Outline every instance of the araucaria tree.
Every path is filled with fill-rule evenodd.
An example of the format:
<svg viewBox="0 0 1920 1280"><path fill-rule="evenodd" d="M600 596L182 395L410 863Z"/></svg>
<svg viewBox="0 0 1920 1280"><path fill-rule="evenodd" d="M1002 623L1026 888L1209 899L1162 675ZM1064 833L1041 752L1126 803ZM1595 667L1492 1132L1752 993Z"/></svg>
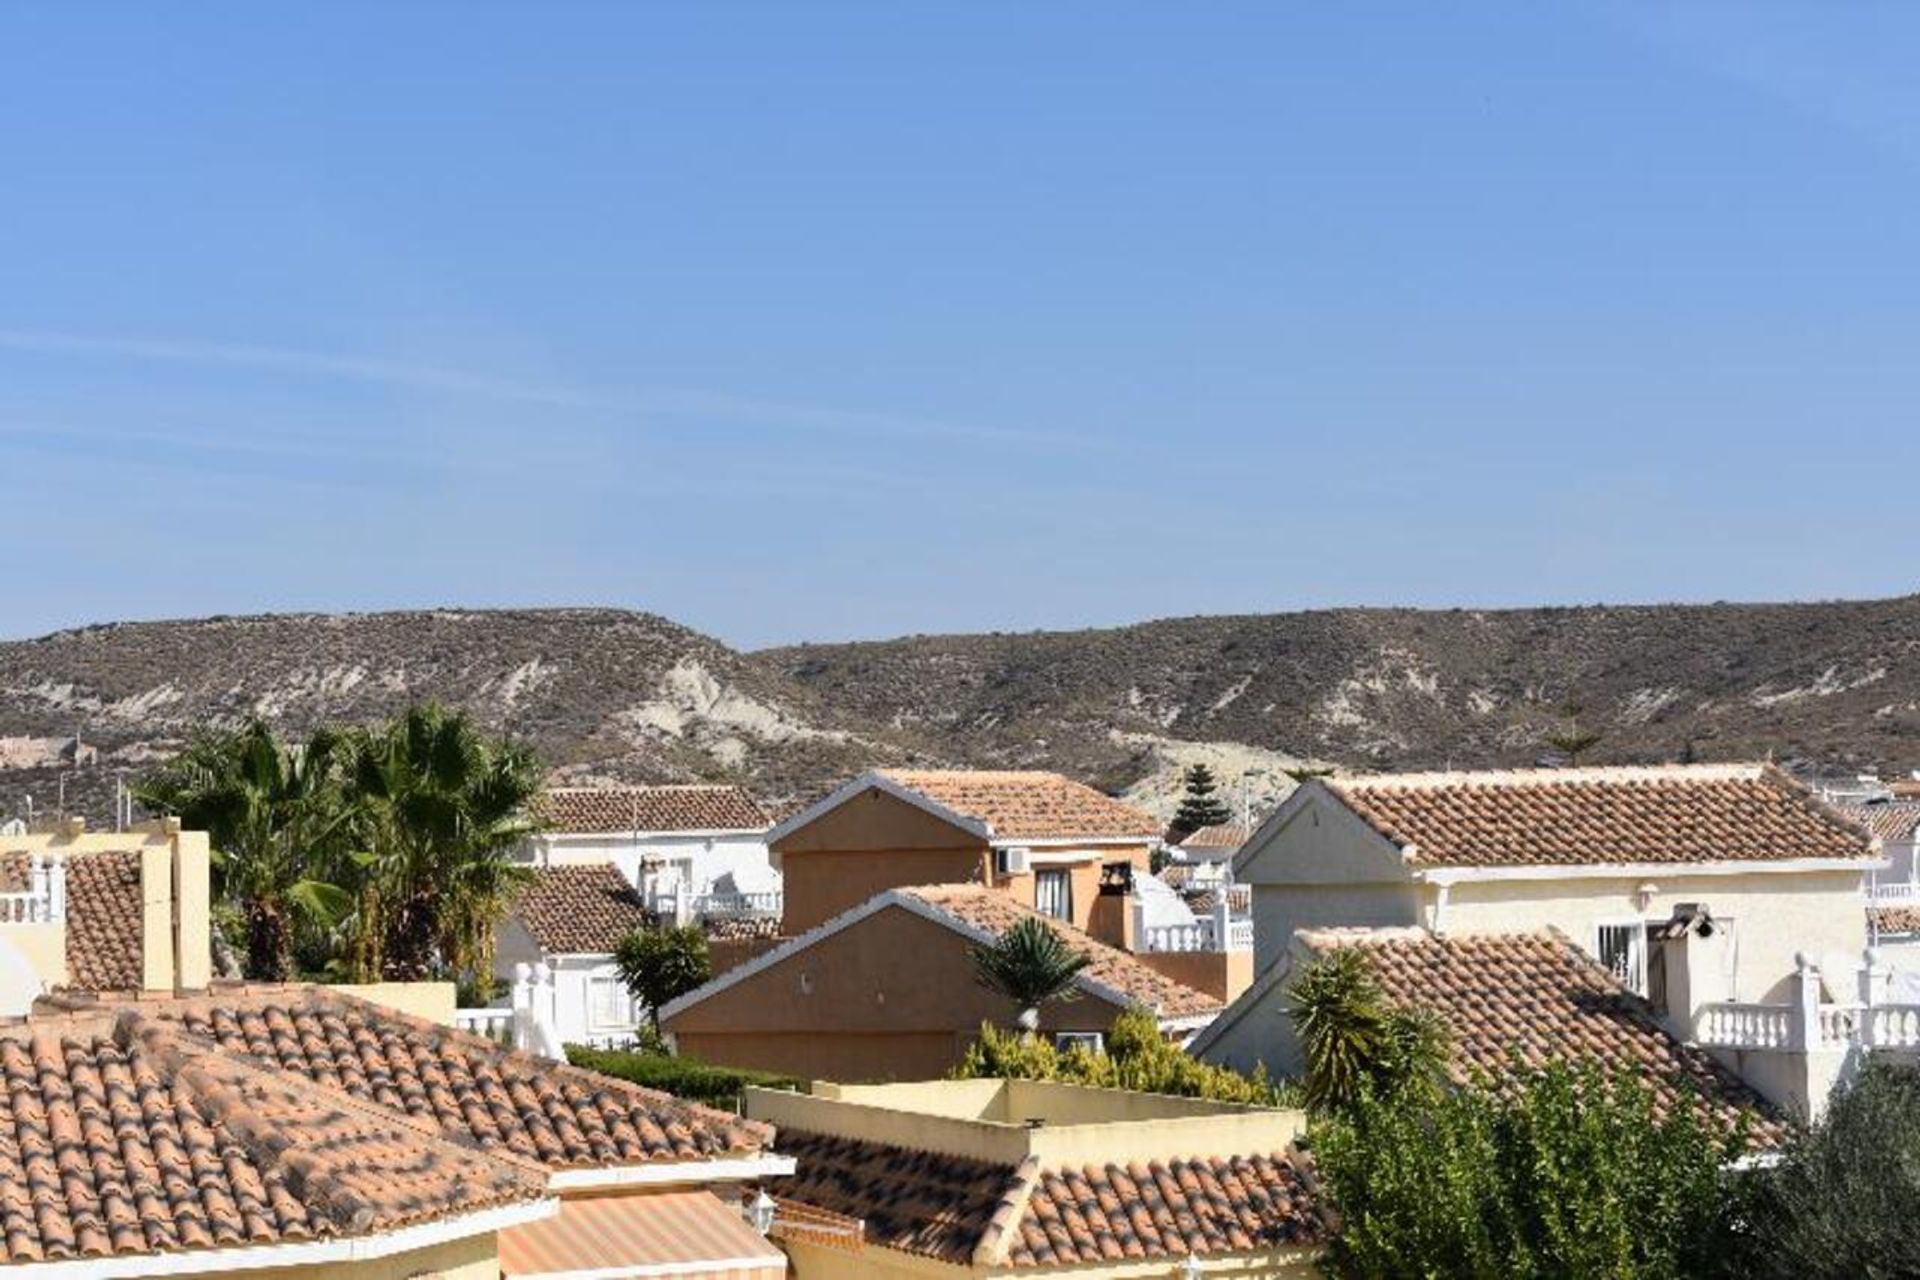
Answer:
<svg viewBox="0 0 1920 1280"><path fill-rule="evenodd" d="M166 765L136 784L135 799L151 811L178 816L186 827L208 831L213 852L216 896L238 911L245 928L245 973L256 980L283 981L292 976L294 939L301 926L328 929L350 910L350 894L336 882L344 850L352 837L352 814L340 787L341 738L323 729L298 746L284 744L262 720L254 719L232 730L202 734Z"/></svg>
<svg viewBox="0 0 1920 1280"><path fill-rule="evenodd" d="M640 929L629 934L616 946L615 961L617 971L633 997L647 1007L654 1030L660 1032L659 1007L707 982L712 974L710 951L704 931L695 924L677 927Z"/></svg>
<svg viewBox="0 0 1920 1280"><path fill-rule="evenodd" d="M1087 953L1073 949L1060 933L1035 917L1021 920L990 943L972 948L971 957L980 984L1007 997L1019 1008L1018 1025L1029 1033L1038 1026L1040 1008L1047 1003L1068 1001L1077 998L1076 977L1092 960Z"/></svg>
<svg viewBox="0 0 1920 1280"><path fill-rule="evenodd" d="M1229 808L1216 794L1218 784L1209 766L1196 763L1187 770L1184 777L1184 795L1169 830L1169 838L1177 840L1204 828L1229 822L1232 816Z"/></svg>

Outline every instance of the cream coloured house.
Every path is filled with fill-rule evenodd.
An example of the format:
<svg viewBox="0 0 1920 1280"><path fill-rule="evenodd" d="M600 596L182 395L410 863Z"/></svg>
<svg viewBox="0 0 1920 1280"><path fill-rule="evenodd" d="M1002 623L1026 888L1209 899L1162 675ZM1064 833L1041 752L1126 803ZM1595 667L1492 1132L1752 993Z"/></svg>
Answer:
<svg viewBox="0 0 1920 1280"><path fill-rule="evenodd" d="M90 832L75 818L50 831L0 836L0 1016L23 1015L44 992L62 989L132 993L170 993L178 988L203 989L211 978L210 855L206 833L182 830L177 819L161 819L121 832Z"/></svg>
<svg viewBox="0 0 1920 1280"><path fill-rule="evenodd" d="M1418 926L1439 935L1557 929L1615 973L1627 988L1644 994L1657 974L1650 971L1650 936L1684 908L1709 913L1720 936L1721 971L1693 978L1719 987L1705 996L1744 1001L1783 1001L1802 954L1835 975L1856 969L1866 942L1865 881L1886 863L1872 834L1772 766L1757 764L1700 765L1402 774L1309 780L1268 819L1235 857L1235 878L1252 886L1256 965L1263 972L1285 955L1299 929Z"/></svg>

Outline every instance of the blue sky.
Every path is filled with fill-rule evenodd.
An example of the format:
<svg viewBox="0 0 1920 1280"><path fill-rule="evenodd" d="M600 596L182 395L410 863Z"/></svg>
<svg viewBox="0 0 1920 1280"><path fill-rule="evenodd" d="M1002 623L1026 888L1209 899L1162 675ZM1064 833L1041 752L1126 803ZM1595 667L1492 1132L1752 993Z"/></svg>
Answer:
<svg viewBox="0 0 1920 1280"><path fill-rule="evenodd" d="M1368 603L1467 605L1859 596L1915 589L1920 417L1920 10L1896 7L968 4L7 6L0 20L0 450L12 536L0 541L9 636L105 619L269 610L590 603L654 609L743 645L932 631L1104 625L1155 616Z"/></svg>

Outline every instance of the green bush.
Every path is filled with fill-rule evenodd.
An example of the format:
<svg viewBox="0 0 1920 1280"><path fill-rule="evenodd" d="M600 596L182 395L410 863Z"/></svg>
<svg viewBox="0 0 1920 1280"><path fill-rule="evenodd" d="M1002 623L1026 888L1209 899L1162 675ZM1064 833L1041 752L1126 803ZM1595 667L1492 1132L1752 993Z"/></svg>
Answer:
<svg viewBox="0 0 1920 1280"><path fill-rule="evenodd" d="M1750 1254L1744 1274L1758 1278L1787 1277L1826 1280L1859 1277L1869 1280L1920 1275L1920 1237L1913 1228L1920 1219L1920 1069L1872 1059L1849 1089L1835 1097L1821 1121L1791 1145L1778 1165L1761 1176L1750 1218Z"/></svg>
<svg viewBox="0 0 1920 1280"><path fill-rule="evenodd" d="M772 1073L710 1065L688 1058L623 1050L603 1050L569 1044L567 1054L570 1064L724 1110L737 1110L742 1090L749 1086L786 1089L801 1088L801 1081Z"/></svg>
<svg viewBox="0 0 1920 1280"><path fill-rule="evenodd" d="M956 1078L1009 1078L1038 1079L1249 1104L1275 1106L1297 1105L1297 1091L1289 1084L1270 1081L1262 1070L1251 1077L1191 1057L1166 1040L1151 1012L1135 1009L1121 1013L1105 1037L1105 1053L1075 1047L1061 1052L1041 1036L1026 1037L985 1024L965 1057L951 1074Z"/></svg>
<svg viewBox="0 0 1920 1280"><path fill-rule="evenodd" d="M1609 1078L1596 1067L1555 1065L1500 1093L1476 1088L1441 1091L1403 1090L1383 1096L1366 1089L1311 1133L1315 1159L1343 1225L1322 1266L1327 1275L1345 1280L1415 1277L1514 1280L1579 1277L1661 1280L1735 1274L1729 1234L1738 1218L1738 1177L1724 1171L1743 1151L1743 1137L1710 1132L1692 1107L1659 1108L1654 1090L1636 1077Z"/></svg>

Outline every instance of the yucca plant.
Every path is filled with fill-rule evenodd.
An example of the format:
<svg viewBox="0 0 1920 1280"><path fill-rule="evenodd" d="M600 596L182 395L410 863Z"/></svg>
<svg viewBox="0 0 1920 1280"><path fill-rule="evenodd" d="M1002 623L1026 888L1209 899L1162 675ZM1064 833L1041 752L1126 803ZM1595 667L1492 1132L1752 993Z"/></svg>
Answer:
<svg viewBox="0 0 1920 1280"><path fill-rule="evenodd" d="M1059 932L1037 918L1026 917L988 944L973 947L971 955L979 983L1007 997L1021 1010L1017 1025L1029 1034L1038 1027L1040 1006L1077 999L1076 978L1091 962L1090 954L1073 949Z"/></svg>

